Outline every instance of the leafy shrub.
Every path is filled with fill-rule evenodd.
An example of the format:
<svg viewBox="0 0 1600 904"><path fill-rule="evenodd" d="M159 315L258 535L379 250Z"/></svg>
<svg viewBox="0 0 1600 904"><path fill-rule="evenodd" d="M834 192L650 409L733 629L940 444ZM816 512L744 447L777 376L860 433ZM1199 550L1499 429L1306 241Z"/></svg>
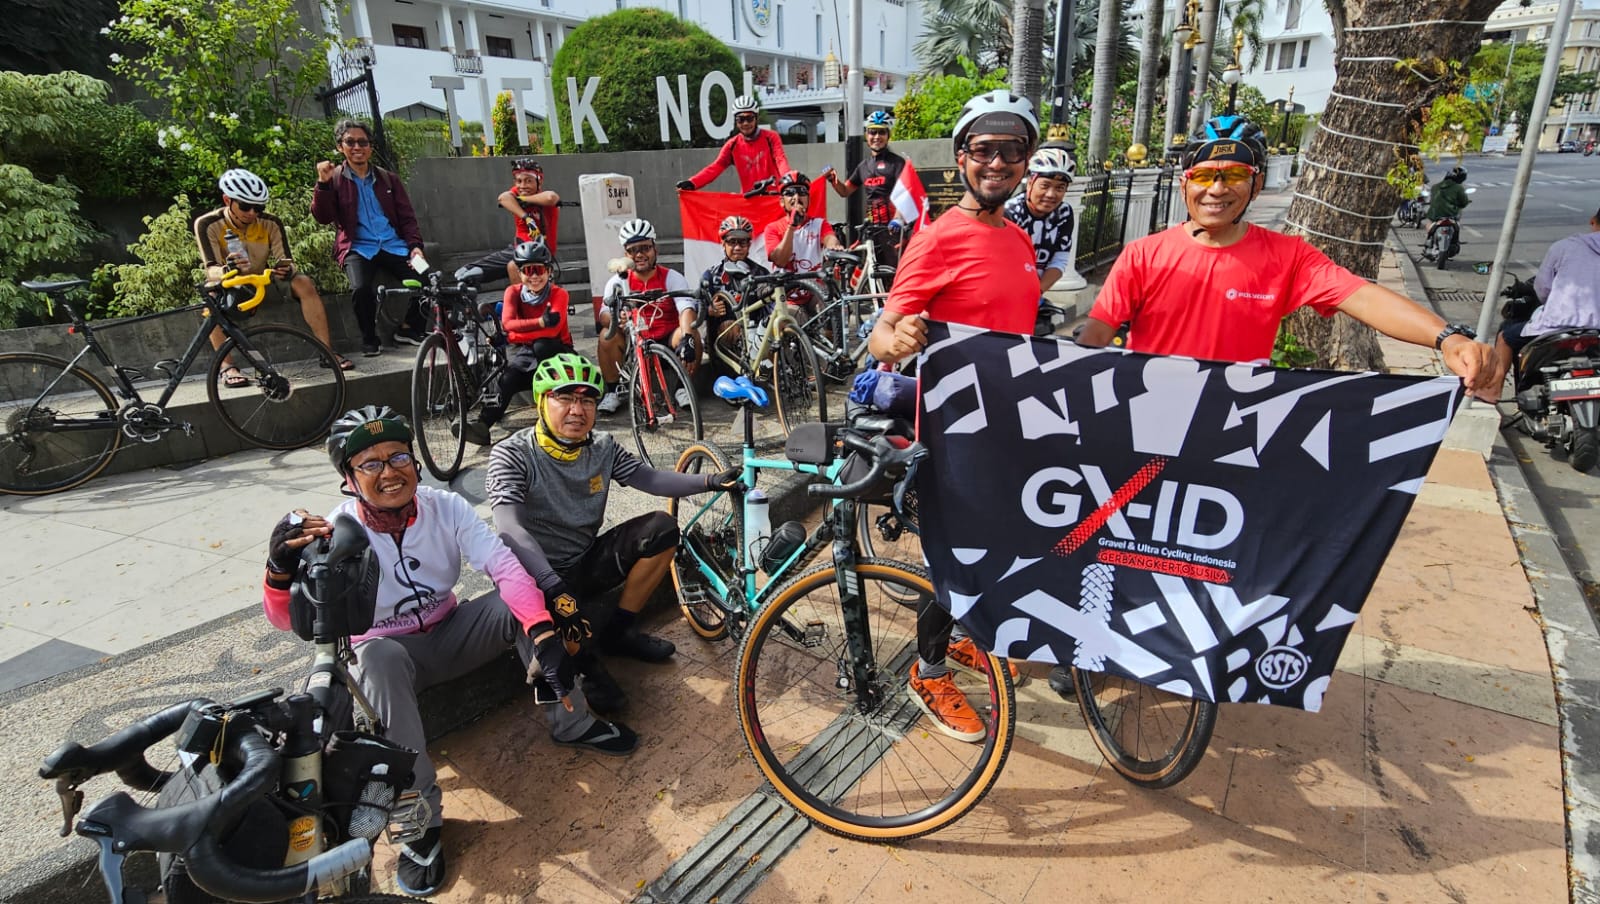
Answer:
<svg viewBox="0 0 1600 904"><path fill-rule="evenodd" d="M78 214L77 191L63 179L43 183L23 166L0 163L0 328L12 328L21 323L47 318L47 298L19 287L23 279L47 279L68 278L60 269L77 261L96 234Z"/></svg>
<svg viewBox="0 0 1600 904"><path fill-rule="evenodd" d="M447 121L441 120L424 120L412 121L396 119L384 119L384 130L397 171L403 177L409 174L410 166L414 161L423 157L452 155Z"/></svg>
<svg viewBox="0 0 1600 904"><path fill-rule="evenodd" d="M979 94L999 88L1009 88L1008 71L1002 68L982 74L969 59L959 58L963 75L913 76L908 84L908 91L894 107L895 139L949 138L966 102Z"/></svg>
<svg viewBox="0 0 1600 904"><path fill-rule="evenodd" d="M536 129L529 128L529 145L518 144L517 123L516 112L510 91L502 91L496 96L491 113L491 121L497 142L495 153L502 155L535 154L540 152L540 138Z"/></svg>

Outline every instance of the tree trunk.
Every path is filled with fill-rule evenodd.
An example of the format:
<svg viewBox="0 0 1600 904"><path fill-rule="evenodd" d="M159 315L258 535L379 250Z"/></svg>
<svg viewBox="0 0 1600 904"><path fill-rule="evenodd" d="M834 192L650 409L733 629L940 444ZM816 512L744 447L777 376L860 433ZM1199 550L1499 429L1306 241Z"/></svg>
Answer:
<svg viewBox="0 0 1600 904"><path fill-rule="evenodd" d="M1466 61L1478 47L1483 25L1432 24L1403 27L1412 22L1483 22L1498 4L1497 0L1424 0L1418 3L1330 2L1330 11L1340 30L1334 89L1305 155L1306 165L1295 186L1297 194L1287 213L1284 232L1300 234L1336 262L1367 279L1375 279L1398 194L1383 178L1399 154L1410 154L1424 108L1451 87L1444 76L1450 60ZM1302 310L1287 322L1290 331L1317 354L1316 366L1343 369L1378 369L1383 363L1373 330L1349 317L1323 318ZM1397 69L1396 59L1409 62Z"/></svg>
<svg viewBox="0 0 1600 904"><path fill-rule="evenodd" d="M1168 157L1182 148L1187 131L1184 110L1184 100L1187 95L1187 82L1191 60L1184 49L1183 33L1175 30L1172 36L1169 67L1168 100L1167 104L1165 132L1160 143L1168 149Z"/></svg>
<svg viewBox="0 0 1600 904"><path fill-rule="evenodd" d="M1164 0L1152 0L1148 3L1142 38L1137 91L1132 133L1132 142L1151 146L1151 126L1164 28Z"/></svg>
<svg viewBox="0 0 1600 904"><path fill-rule="evenodd" d="M1120 14L1121 0L1100 0L1099 18L1097 28L1092 91L1088 162L1097 164L1108 159L1111 121L1115 97L1116 47L1121 27Z"/></svg>
<svg viewBox="0 0 1600 904"><path fill-rule="evenodd" d="M1043 33L1045 21L1045 0L1013 0L1013 65L1011 69L1013 92L1028 99L1038 112L1043 83Z"/></svg>
<svg viewBox="0 0 1600 904"><path fill-rule="evenodd" d="M1220 0L1204 0L1201 11L1200 31L1202 44L1195 49L1195 75L1192 93L1193 101L1188 126L1188 134L1192 136L1198 134L1206 118L1205 94L1211 73L1211 64L1218 27Z"/></svg>

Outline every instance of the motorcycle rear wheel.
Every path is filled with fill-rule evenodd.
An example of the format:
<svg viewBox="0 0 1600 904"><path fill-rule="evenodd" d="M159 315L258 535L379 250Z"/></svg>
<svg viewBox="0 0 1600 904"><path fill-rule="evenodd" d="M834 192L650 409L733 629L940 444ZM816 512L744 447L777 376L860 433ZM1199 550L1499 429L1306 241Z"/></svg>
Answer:
<svg viewBox="0 0 1600 904"><path fill-rule="evenodd" d="M1600 459L1600 428L1574 428L1569 447L1569 464L1575 471L1588 472Z"/></svg>

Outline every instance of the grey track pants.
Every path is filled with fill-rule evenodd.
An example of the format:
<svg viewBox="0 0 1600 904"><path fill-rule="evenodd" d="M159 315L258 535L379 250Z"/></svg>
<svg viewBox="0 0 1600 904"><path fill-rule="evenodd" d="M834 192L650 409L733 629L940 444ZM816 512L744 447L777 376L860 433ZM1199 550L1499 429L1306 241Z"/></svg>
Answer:
<svg viewBox="0 0 1600 904"><path fill-rule="evenodd" d="M497 592L491 592L459 606L456 611L426 633L374 638L362 642L355 648L358 662L352 671L386 728L385 737L419 751L412 788L420 790L432 809L431 827L442 824L441 792L436 782L436 770L426 752L425 735L417 703L417 693L427 688L463 676L514 646L525 667L533 660L533 644ZM573 740L588 730L595 721L579 688L572 688L573 713L558 704L542 705L552 736L562 740Z"/></svg>

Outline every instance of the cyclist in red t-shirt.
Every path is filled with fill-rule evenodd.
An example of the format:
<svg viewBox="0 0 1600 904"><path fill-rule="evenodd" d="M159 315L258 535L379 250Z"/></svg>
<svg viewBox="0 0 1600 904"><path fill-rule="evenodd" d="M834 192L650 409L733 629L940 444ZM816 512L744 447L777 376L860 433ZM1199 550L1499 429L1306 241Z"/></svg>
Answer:
<svg viewBox="0 0 1600 904"><path fill-rule="evenodd" d="M869 352L880 361L893 363L919 352L927 343L924 318L1032 335L1039 295L1034 249L1028 235L1004 217L1003 205L1021 182L1031 150L1038 140L1038 125L1028 101L1001 89L973 98L964 108L953 133L956 157L965 192L959 203L914 236L902 257L891 292L869 338ZM914 700L946 735L974 742L985 736L985 724L952 678L946 659L963 668L982 668L983 660L971 638L951 636L955 620L931 596L923 600L918 615L918 657L909 680Z"/></svg>
<svg viewBox="0 0 1600 904"><path fill-rule="evenodd" d="M678 182L676 187L682 191L698 190L711 183L732 164L738 174L742 192L750 192L762 179L775 183L790 169L781 138L776 132L758 125L758 102L750 95L740 95L732 103L736 133L725 142L715 160L690 178Z"/></svg>
<svg viewBox="0 0 1600 904"><path fill-rule="evenodd" d="M541 165L531 157L513 158L513 186L498 196L497 204L514 218L515 237L512 243L504 248L471 262L467 267L479 267L488 279L497 279L496 273L503 268L513 288L520 286L521 276L514 255L516 248L525 242L542 241L555 255L560 196L556 192L542 189L543 170Z"/></svg>

